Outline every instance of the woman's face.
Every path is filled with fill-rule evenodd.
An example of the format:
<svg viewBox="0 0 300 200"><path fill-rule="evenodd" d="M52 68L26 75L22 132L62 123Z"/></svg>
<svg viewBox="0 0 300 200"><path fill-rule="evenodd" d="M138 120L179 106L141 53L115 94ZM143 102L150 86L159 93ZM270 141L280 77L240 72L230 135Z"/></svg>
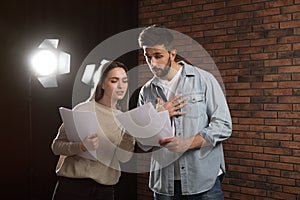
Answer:
<svg viewBox="0 0 300 200"><path fill-rule="evenodd" d="M103 90L104 88L104 93L103 98L107 100L111 100L112 104L113 103L119 100L123 99L127 91L128 87L128 79L127 74L123 68L117 67L118 68L113 68L113 69L109 71L103 83L102 88Z"/></svg>

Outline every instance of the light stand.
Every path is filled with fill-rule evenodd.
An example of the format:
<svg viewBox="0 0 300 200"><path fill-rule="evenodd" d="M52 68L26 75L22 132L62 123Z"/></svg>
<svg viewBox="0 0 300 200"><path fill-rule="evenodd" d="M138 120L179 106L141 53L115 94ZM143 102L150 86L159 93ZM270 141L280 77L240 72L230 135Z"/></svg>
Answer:
<svg viewBox="0 0 300 200"><path fill-rule="evenodd" d="M29 148L29 193L29 199L33 199L33 180L34 170L32 165L33 163L33 134L32 123L33 125L32 118L32 79L36 77L41 84L45 88L49 88L58 87L57 80L57 75L65 74L70 72L70 60L71 56L67 53L57 50L59 39L45 39L38 47L34 52L31 58L30 66L31 68L29 75L29 80L28 84L29 84L28 92L29 96L28 103L28 114Z"/></svg>

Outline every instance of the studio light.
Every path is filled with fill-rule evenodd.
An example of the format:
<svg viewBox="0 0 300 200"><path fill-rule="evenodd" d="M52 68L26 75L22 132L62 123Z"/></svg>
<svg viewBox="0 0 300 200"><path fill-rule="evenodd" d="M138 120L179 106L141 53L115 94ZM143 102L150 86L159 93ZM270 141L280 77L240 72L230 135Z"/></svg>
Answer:
<svg viewBox="0 0 300 200"><path fill-rule="evenodd" d="M89 85L93 85L93 77L95 72L96 64L89 64L87 65L86 65L81 81L86 84Z"/></svg>
<svg viewBox="0 0 300 200"><path fill-rule="evenodd" d="M35 74L35 75L41 84L46 88L52 87L56 87L58 86L57 81L57 75L65 74L70 72L70 56L69 54L64 52L57 49L59 41L59 39L45 39L39 46L35 53L34 54L31 59L31 65Z"/></svg>
<svg viewBox="0 0 300 200"><path fill-rule="evenodd" d="M85 67L81 81L87 85L89 85L93 86L93 85L98 83L100 78L100 68L96 69L96 64L87 64ZM100 66L101 66L109 62L108 60L104 59L100 62Z"/></svg>

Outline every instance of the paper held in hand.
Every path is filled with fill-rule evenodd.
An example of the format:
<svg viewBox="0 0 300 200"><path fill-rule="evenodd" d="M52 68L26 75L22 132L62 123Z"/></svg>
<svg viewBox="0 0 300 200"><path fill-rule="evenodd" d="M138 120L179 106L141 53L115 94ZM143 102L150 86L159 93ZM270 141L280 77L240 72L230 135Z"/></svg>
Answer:
<svg viewBox="0 0 300 200"><path fill-rule="evenodd" d="M92 134L97 132L97 128L98 124L96 115L94 112L84 111L76 111L61 107L59 109L61 117L63 121L64 126L68 140L72 142L79 142L84 140L87 135ZM78 155L84 158L86 158L92 160L97 160L97 157L96 150L90 150L88 151L79 153Z"/></svg>
<svg viewBox="0 0 300 200"><path fill-rule="evenodd" d="M170 120L168 111L157 112L154 108L150 102L144 105L123 113L117 115L116 117L125 129L142 144L148 146L159 146L159 140L167 138L174 136Z"/></svg>

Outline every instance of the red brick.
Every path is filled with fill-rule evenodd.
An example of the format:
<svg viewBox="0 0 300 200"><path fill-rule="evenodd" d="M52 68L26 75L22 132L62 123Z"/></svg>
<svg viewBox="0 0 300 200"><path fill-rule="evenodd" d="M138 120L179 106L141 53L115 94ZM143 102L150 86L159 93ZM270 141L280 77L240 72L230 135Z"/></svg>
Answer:
<svg viewBox="0 0 300 200"><path fill-rule="evenodd" d="M230 103L249 103L250 102L250 98L248 97L227 97L227 101Z"/></svg>
<svg viewBox="0 0 300 200"><path fill-rule="evenodd" d="M268 9L261 10L254 12L254 17L268 16L272 15L276 15L280 14L280 8L272 8Z"/></svg>
<svg viewBox="0 0 300 200"><path fill-rule="evenodd" d="M239 147L239 151L253 152L258 153L262 153L263 151L263 147L259 147L250 145L240 145Z"/></svg>
<svg viewBox="0 0 300 200"><path fill-rule="evenodd" d="M256 111L252 112L252 117L257 118L276 118L278 117L278 113L275 111Z"/></svg>
<svg viewBox="0 0 300 200"><path fill-rule="evenodd" d="M296 117L296 119L300 118L300 113L296 112L279 112L278 115L279 118L286 118L287 120L287 118L291 119L295 119Z"/></svg>
<svg viewBox="0 0 300 200"><path fill-rule="evenodd" d="M283 148L266 147L265 147L264 148L264 153L269 154L284 155L292 155L292 153L291 149ZM282 147L284 147L283 145Z"/></svg>
<svg viewBox="0 0 300 200"><path fill-rule="evenodd" d="M239 187L232 185L227 185L227 184L223 186L224 187L221 187L227 191L239 192L240 188L239 190Z"/></svg>
<svg viewBox="0 0 300 200"><path fill-rule="evenodd" d="M261 189L250 188L246 188L242 187L241 190L242 193L249 194L256 196L266 196L266 191Z"/></svg>
<svg viewBox="0 0 300 200"><path fill-rule="evenodd" d="M270 38L266 39L258 39L254 41L251 42L251 45L254 46L262 46L276 44L277 42L275 38Z"/></svg>
<svg viewBox="0 0 300 200"><path fill-rule="evenodd" d="M236 55L238 53L237 49L227 49L223 50L217 50L213 51L215 52L215 55L219 56L222 55L220 56L225 55Z"/></svg>
<svg viewBox="0 0 300 200"><path fill-rule="evenodd" d="M242 144L253 144L253 141L252 143L253 139L262 139L264 138L264 134L259 132L250 132L252 131L241 132L243 131L239 132L238 136L240 136L238 137L243 139L243 140L239 142L235 142L235 143ZM252 139L252 140L248 140L244 138Z"/></svg>
<svg viewBox="0 0 300 200"><path fill-rule="evenodd" d="M224 22L214 23L214 29L228 28L229 26L231 28L237 26L237 25L236 21L228 21Z"/></svg>
<svg viewBox="0 0 300 200"><path fill-rule="evenodd" d="M172 1L171 6L175 8L180 7L184 7L190 5L190 2L186 0L184 1L173 2Z"/></svg>
<svg viewBox="0 0 300 200"><path fill-rule="evenodd" d="M226 29L220 29L216 30L212 30L204 31L204 37L208 37L222 35L226 34Z"/></svg>
<svg viewBox="0 0 300 200"><path fill-rule="evenodd" d="M235 158L239 158L248 159L252 158L252 153L244 152L228 151L227 154L229 157Z"/></svg>
<svg viewBox="0 0 300 200"><path fill-rule="evenodd" d="M204 4L203 7L204 10L210 10L214 9L223 8L225 7L225 2L218 2L214 3Z"/></svg>
<svg viewBox="0 0 300 200"><path fill-rule="evenodd" d="M253 82L255 83L251 83L251 87L254 88L277 88L278 83L276 82Z"/></svg>
<svg viewBox="0 0 300 200"><path fill-rule="evenodd" d="M240 165L250 166L257 167L265 167L265 161L253 160L247 159L243 159L240 161Z"/></svg>
<svg viewBox="0 0 300 200"><path fill-rule="evenodd" d="M258 125L252 125L254 126L250 126L250 131L262 132L266 133L267 132L275 132L277 130L276 126L272 126L268 125L270 126Z"/></svg>
<svg viewBox="0 0 300 200"><path fill-rule="evenodd" d="M264 3L256 3L258 4L251 3L253 4L245 5L240 6L240 11L242 12L253 11L260 10L264 9L265 5L264 7Z"/></svg>
<svg viewBox="0 0 300 200"><path fill-rule="evenodd" d="M291 5L293 6L288 6L282 7L282 13L289 13L298 12L300 8L300 5Z"/></svg>
<svg viewBox="0 0 300 200"><path fill-rule="evenodd" d="M248 118L240 118L239 121L240 124L254 124L252 125L257 124L264 124L264 120L262 119Z"/></svg>
<svg viewBox="0 0 300 200"><path fill-rule="evenodd" d="M292 110L292 104L265 104L264 106L264 110Z"/></svg>
<svg viewBox="0 0 300 200"><path fill-rule="evenodd" d="M300 149L300 143L298 142L292 142L286 141L282 141L281 145L283 148L296 149ZM286 154L284 155L288 155L290 154Z"/></svg>
<svg viewBox="0 0 300 200"><path fill-rule="evenodd" d="M227 198L231 200L232 199L239 200L243 199L244 200L253 200L257 198L253 196L255 195L248 194L250 195L238 193L232 193L230 196L230 198Z"/></svg>
<svg viewBox="0 0 300 200"><path fill-rule="evenodd" d="M290 59L279 59L275 60L266 60L265 62L265 66L279 66L292 65L292 60Z"/></svg>
<svg viewBox="0 0 300 200"><path fill-rule="evenodd" d="M300 104L293 104L293 111L300 111Z"/></svg>
<svg viewBox="0 0 300 200"><path fill-rule="evenodd" d="M267 52L273 52L284 51L288 51L292 50L292 44L278 44L274 45L271 45L264 47L264 51Z"/></svg>
<svg viewBox="0 0 300 200"><path fill-rule="evenodd" d="M275 1L267 2L266 3L266 7L280 7L284 6L293 5L293 0L284 0L286 1L278 0L273 0Z"/></svg>
<svg viewBox="0 0 300 200"><path fill-rule="evenodd" d="M241 174L241 176L239 176L243 179L248 180L259 181L257 180L262 181L266 181L267 177L267 176L259 174L255 174L251 173L253 174Z"/></svg>
<svg viewBox="0 0 300 200"><path fill-rule="evenodd" d="M265 124L268 125L272 125L283 126L292 125L292 121L288 119L265 119ZM280 135L279 138L284 136Z"/></svg>
<svg viewBox="0 0 300 200"><path fill-rule="evenodd" d="M282 15L278 15L268 16L264 17L264 23L270 23L284 21L288 21L292 19L292 15L290 14L280 14Z"/></svg>
<svg viewBox="0 0 300 200"><path fill-rule="evenodd" d="M300 101L300 97L298 96L281 96L279 97L278 98L278 103L299 103Z"/></svg>
<svg viewBox="0 0 300 200"><path fill-rule="evenodd" d="M280 88L298 88L300 84L300 81L287 81L285 82L280 82L278 86Z"/></svg>
<svg viewBox="0 0 300 200"><path fill-rule="evenodd" d="M276 103L277 101L277 97L273 96L275 97L266 96L263 96L259 97L252 97L251 99L251 103Z"/></svg>
<svg viewBox="0 0 300 200"><path fill-rule="evenodd" d="M188 12L193 13L195 12L203 9L202 6L203 5L189 5L191 6L183 7L181 8L183 13L190 13Z"/></svg>
<svg viewBox="0 0 300 200"><path fill-rule="evenodd" d="M251 54L250 58L252 59L250 60L260 60L273 59L277 57L276 53L260 53L258 54Z"/></svg>
<svg viewBox="0 0 300 200"><path fill-rule="evenodd" d="M300 50L300 43L295 43L297 44L293 44L293 50ZM300 32L300 28L296 29L299 30L299 34Z"/></svg>
<svg viewBox="0 0 300 200"><path fill-rule="evenodd" d="M300 164L300 157L286 156L280 156L280 162L291 163Z"/></svg>
<svg viewBox="0 0 300 200"><path fill-rule="evenodd" d="M287 199L292 200L296 200L296 196L288 193L278 192L272 191L268 191L268 196L269 196L273 199L280 199L285 200Z"/></svg>
<svg viewBox="0 0 300 200"><path fill-rule="evenodd" d="M293 168L293 164L284 163L272 162L266 162L266 167L271 168L279 169L284 170L293 170L294 166Z"/></svg>
<svg viewBox="0 0 300 200"><path fill-rule="evenodd" d="M259 53L263 52L263 48L259 47L247 47L245 48L239 48L239 53L242 54L250 54Z"/></svg>
<svg viewBox="0 0 300 200"><path fill-rule="evenodd" d="M269 96L291 96L293 93L292 89L265 89L264 91L264 95ZM266 75L264 76L264 80L274 81L279 79L280 80L279 74L277 77L277 75L275 76L270 76ZM280 77L286 80L289 79L290 76L288 74L287 76L281 75L283 77Z"/></svg>
<svg viewBox="0 0 300 200"><path fill-rule="evenodd" d="M254 154L253 157L258 160L273 161L279 161L279 156L277 155L260 154Z"/></svg>
<svg viewBox="0 0 300 200"><path fill-rule="evenodd" d="M236 40L236 36L234 35L225 35L223 36L219 36L214 38L213 41L214 42L221 42L228 41L226 42L231 41L235 41Z"/></svg>
<svg viewBox="0 0 300 200"><path fill-rule="evenodd" d="M290 28L299 27L300 23L300 20L295 20L297 21L282 22L280 22L280 28Z"/></svg>
<svg viewBox="0 0 300 200"><path fill-rule="evenodd" d="M266 139L271 140L283 140L281 141L288 140L292 140L293 138L292 134L282 133L266 133L265 135Z"/></svg>
<svg viewBox="0 0 300 200"><path fill-rule="evenodd" d="M300 36L285 36L287 37L282 37L278 38L278 44L291 43L291 44L295 43L299 43L300 41Z"/></svg>
<svg viewBox="0 0 300 200"><path fill-rule="evenodd" d="M272 169L264 168L255 167L253 171L254 173L258 174L262 174L270 176L280 176L280 170L276 169Z"/></svg>
<svg viewBox="0 0 300 200"><path fill-rule="evenodd" d="M229 171L242 172L252 173L252 167L248 167L239 165L233 165L229 164L227 167Z"/></svg>
<svg viewBox="0 0 300 200"><path fill-rule="evenodd" d="M283 186L283 192L284 192L297 195L299 196L299 187L293 187L287 186ZM285 183L286 185L286 182Z"/></svg>
<svg viewBox="0 0 300 200"><path fill-rule="evenodd" d="M238 96L261 96L263 95L263 91L261 90L251 89L253 90L249 89L246 89L248 90L238 90L237 92Z"/></svg>

